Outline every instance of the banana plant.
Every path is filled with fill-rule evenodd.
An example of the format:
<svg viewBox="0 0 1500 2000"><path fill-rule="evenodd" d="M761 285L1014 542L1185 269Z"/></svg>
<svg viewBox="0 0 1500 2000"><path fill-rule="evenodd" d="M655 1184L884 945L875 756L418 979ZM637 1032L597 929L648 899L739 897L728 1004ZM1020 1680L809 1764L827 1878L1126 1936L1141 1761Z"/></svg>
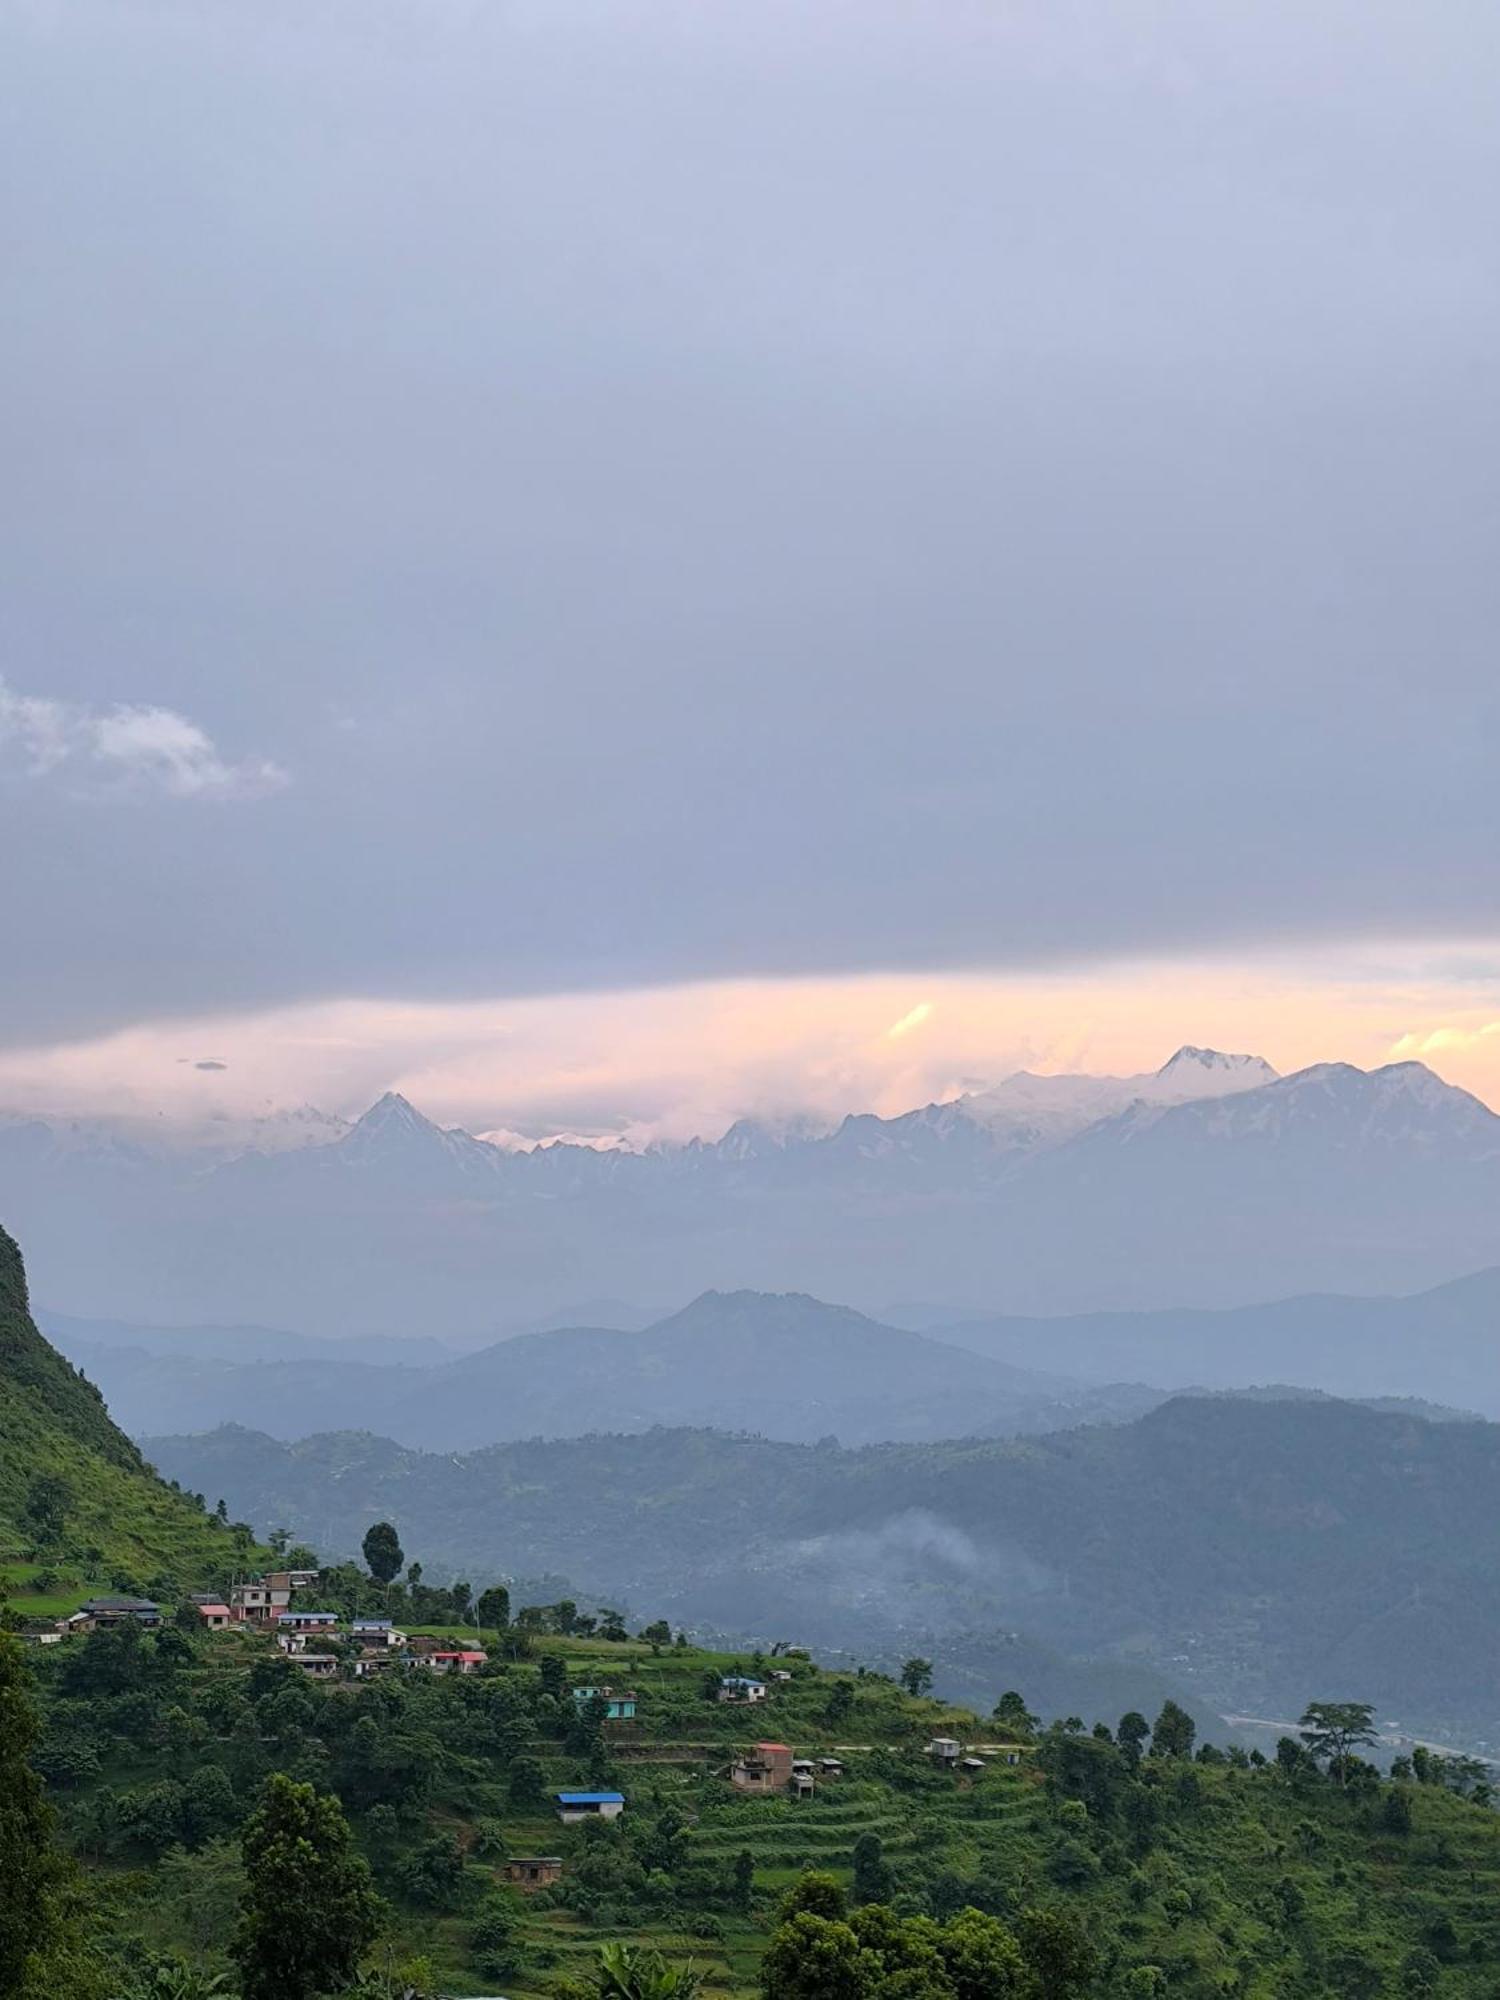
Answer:
<svg viewBox="0 0 1500 2000"><path fill-rule="evenodd" d="M701 1989L701 1976L691 1965L671 1966L656 1950L642 1950L627 1943L610 1943L601 1947L598 1978L601 2000L695 2000Z"/></svg>

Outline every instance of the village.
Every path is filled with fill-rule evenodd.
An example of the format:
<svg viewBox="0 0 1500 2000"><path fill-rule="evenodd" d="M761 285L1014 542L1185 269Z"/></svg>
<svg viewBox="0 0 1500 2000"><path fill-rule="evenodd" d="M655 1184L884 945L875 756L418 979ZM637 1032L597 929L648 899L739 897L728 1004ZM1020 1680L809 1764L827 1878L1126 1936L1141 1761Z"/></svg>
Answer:
<svg viewBox="0 0 1500 2000"><path fill-rule="evenodd" d="M487 1668L491 1655L481 1643L459 1644L450 1636L404 1631L389 1616L344 1616L332 1609L305 1606L294 1601L318 1587L319 1571L283 1568L235 1581L227 1590L190 1592L173 1615L183 1625L189 1608L197 1629L207 1635L241 1634L265 1640L310 1682L332 1686L362 1682L393 1673L471 1676ZM800 1755L786 1742L764 1738L739 1749L717 1771L734 1793L803 1801L845 1777L845 1758L835 1754ZM145 1633L162 1629L169 1613L154 1599L120 1594L92 1596L61 1619L29 1623L21 1635L31 1643L49 1647L74 1636L134 1626ZM716 1706L760 1711L795 1679L785 1664L754 1674L738 1671L710 1675L704 1693ZM600 1682L581 1682L569 1689L572 1706L602 1730L627 1734L640 1715L637 1691ZM953 1736L937 1735L923 1744L921 1754L931 1766L972 1779L993 1759L1015 1766L1022 1750L1011 1744L968 1745ZM549 1795L557 1822L568 1827L617 1820L627 1809L626 1793L607 1789L560 1789ZM551 1887L561 1879L565 1864L561 1856L522 1855L506 1858L499 1871L503 1880L524 1893Z"/></svg>

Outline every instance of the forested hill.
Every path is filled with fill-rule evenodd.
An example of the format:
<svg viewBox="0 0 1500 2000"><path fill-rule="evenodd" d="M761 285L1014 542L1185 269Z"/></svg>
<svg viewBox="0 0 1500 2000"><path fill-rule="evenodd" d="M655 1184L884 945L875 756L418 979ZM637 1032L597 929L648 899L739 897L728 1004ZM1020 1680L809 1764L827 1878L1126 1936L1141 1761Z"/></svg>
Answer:
<svg viewBox="0 0 1500 2000"><path fill-rule="evenodd" d="M25 1558L38 1558L30 1567L59 1568L105 1585L211 1577L245 1560L244 1543L193 1501L165 1485L111 1419L97 1390L44 1340L31 1317L23 1259L15 1241L0 1228L0 1540L0 1563L13 1569L12 1582L26 1583Z"/></svg>
<svg viewBox="0 0 1500 2000"><path fill-rule="evenodd" d="M1018 1629L1070 1653L1149 1659L1217 1708L1281 1716L1309 1684L1353 1685L1404 1721L1500 1739L1492 1663L1500 1646L1500 1426L1479 1422L1432 1423L1329 1401L1177 1398L1135 1423L1020 1439L845 1450L685 1431L501 1446L460 1458L407 1452L372 1436L323 1436L290 1448L239 1430L149 1444L156 1461L187 1484L227 1493L236 1509L328 1548L351 1552L366 1521L388 1515L437 1559L478 1574L523 1547L529 1567L559 1570L583 1588L624 1588L679 1617L720 1620L727 1629L813 1632L823 1644L869 1645L914 1626L933 1636Z"/></svg>

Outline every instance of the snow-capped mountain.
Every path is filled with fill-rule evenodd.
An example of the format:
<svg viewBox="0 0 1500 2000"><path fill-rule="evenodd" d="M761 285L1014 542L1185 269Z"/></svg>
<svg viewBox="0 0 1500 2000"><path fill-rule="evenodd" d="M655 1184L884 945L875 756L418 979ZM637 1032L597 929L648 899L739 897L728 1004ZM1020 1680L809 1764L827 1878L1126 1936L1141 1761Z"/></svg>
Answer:
<svg viewBox="0 0 1500 2000"><path fill-rule="evenodd" d="M30 1238L39 1297L57 1312L159 1323L244 1321L328 1333L359 1330L476 1339L589 1293L652 1302L715 1287L802 1291L874 1308L904 1296L949 1303L955 1312L1037 1313L1247 1303L1301 1291L1411 1291L1500 1260L1500 1117L1415 1062L1365 1071L1330 1063L1279 1078L1260 1058L1184 1047L1157 1071L1124 1078L1016 1075L990 1089L890 1118L856 1113L830 1131L740 1121L718 1140L634 1152L561 1142L520 1151L436 1124L394 1092L345 1129L286 1151L253 1146L224 1162L95 1143L39 1120L0 1121L0 1217Z"/></svg>
<svg viewBox="0 0 1500 2000"><path fill-rule="evenodd" d="M1164 1105L1237 1094L1277 1080L1278 1072L1262 1058L1247 1054L1226 1054L1185 1044L1158 1071L1123 1077L1018 1072L989 1090L960 1098L956 1108L973 1122L1013 1144L1054 1144L1133 1104Z"/></svg>

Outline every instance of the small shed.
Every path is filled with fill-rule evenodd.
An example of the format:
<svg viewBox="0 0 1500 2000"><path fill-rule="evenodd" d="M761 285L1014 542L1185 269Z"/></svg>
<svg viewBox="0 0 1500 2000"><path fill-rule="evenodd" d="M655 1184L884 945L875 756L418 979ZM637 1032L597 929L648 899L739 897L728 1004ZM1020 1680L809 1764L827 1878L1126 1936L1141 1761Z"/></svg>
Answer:
<svg viewBox="0 0 1500 2000"><path fill-rule="evenodd" d="M554 1885L563 1878L564 1864L561 1857L516 1856L505 1861L499 1871L502 1879L525 1894Z"/></svg>
<svg viewBox="0 0 1500 2000"><path fill-rule="evenodd" d="M926 1752L935 1763L950 1769L957 1765L963 1753L961 1743L952 1737L938 1736L930 1740L926 1746Z"/></svg>
<svg viewBox="0 0 1500 2000"><path fill-rule="evenodd" d="M221 1602L199 1600L194 1603L201 1628L216 1631L228 1629L231 1623L231 1614L228 1606Z"/></svg>

